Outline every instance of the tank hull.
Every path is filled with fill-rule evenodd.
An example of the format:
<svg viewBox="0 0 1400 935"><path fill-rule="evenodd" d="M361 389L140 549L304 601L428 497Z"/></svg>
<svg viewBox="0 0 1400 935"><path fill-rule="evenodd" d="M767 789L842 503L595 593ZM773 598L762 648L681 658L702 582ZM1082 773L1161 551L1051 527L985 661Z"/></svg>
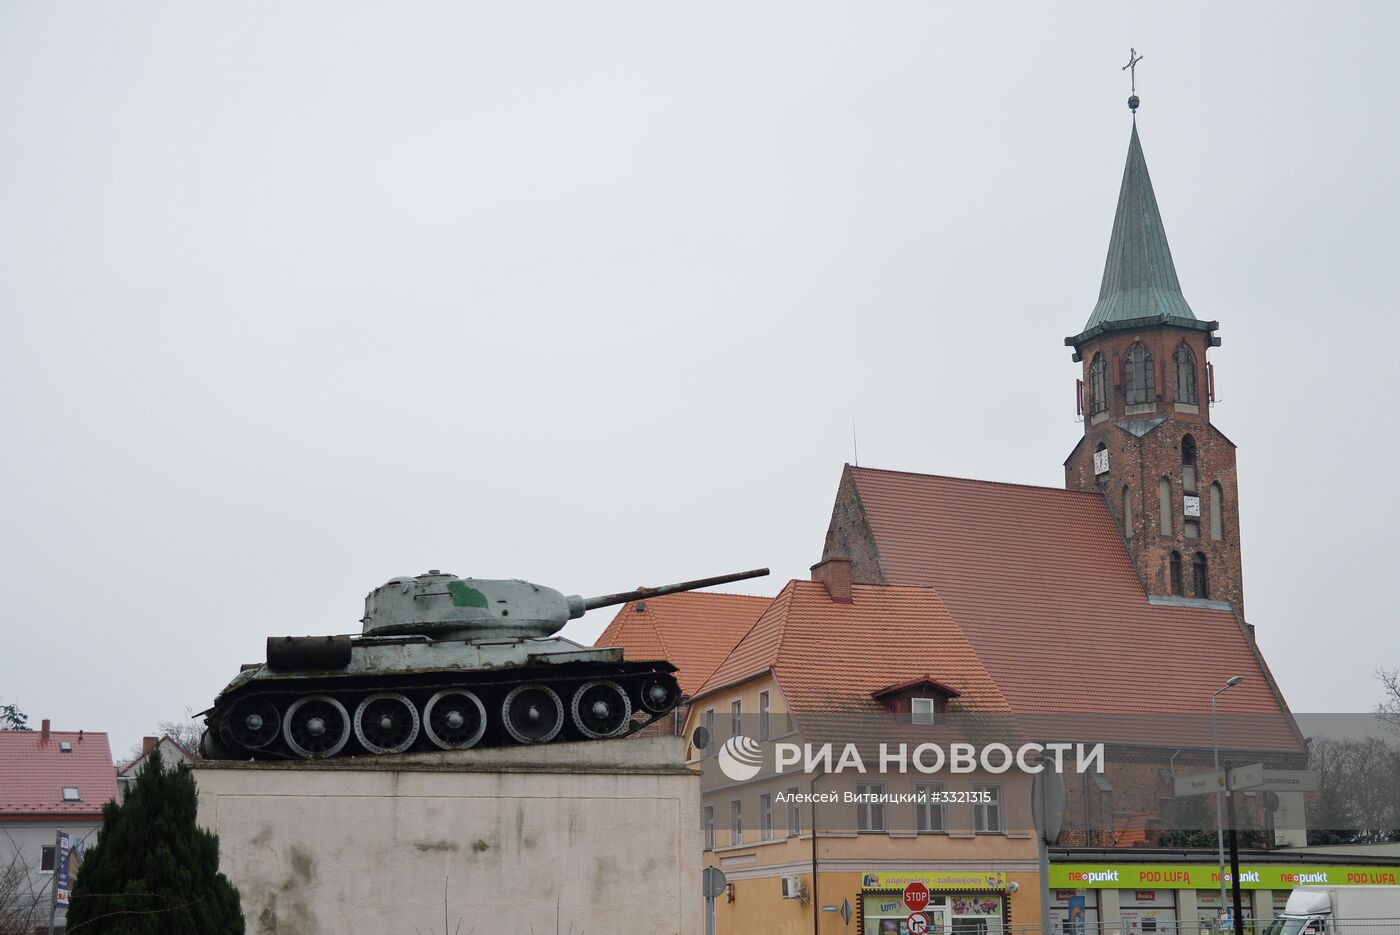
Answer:
<svg viewBox="0 0 1400 935"><path fill-rule="evenodd" d="M662 661L625 661L618 649L590 649L560 638L481 641L437 640L423 636L388 636L351 639L347 663L335 669L274 667L267 663L245 667L206 712L205 757L212 759L335 757L621 737L673 711L680 699L672 664Z"/></svg>

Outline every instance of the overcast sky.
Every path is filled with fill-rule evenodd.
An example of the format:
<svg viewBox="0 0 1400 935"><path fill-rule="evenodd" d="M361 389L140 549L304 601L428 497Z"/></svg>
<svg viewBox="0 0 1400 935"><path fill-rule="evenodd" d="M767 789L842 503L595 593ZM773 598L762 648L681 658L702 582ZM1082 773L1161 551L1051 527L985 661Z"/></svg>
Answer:
<svg viewBox="0 0 1400 935"><path fill-rule="evenodd" d="M1129 134L1127 49L1139 48L1140 131L1184 291L1199 317L1221 321L1214 422L1238 445L1247 617L1294 710L1368 710L1380 698L1373 667L1400 664L1395 606L1396 434L1384 407L1397 382L1397 5L1390 3L725 3L35 3L0 2L0 627L0 698L64 729L109 730L118 757L159 722L203 709L270 635L357 631L364 593L391 576L438 567L464 576L523 577L584 595L770 564L775 574L748 589L771 594L816 561L855 421L862 465L1062 487L1062 462L1079 435L1067 335L1079 332L1096 299ZM590 641L611 617L601 610L565 632Z"/></svg>

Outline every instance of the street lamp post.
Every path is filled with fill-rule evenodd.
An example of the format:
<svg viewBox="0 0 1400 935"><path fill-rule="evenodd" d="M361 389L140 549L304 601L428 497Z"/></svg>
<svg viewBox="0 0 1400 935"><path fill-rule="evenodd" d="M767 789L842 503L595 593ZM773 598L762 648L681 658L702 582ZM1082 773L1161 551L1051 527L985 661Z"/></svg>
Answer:
<svg viewBox="0 0 1400 935"><path fill-rule="evenodd" d="M1225 883L1225 864L1221 784L1218 739L1216 720L1216 697L1243 681L1243 677L1237 674L1228 679L1224 686L1213 693L1211 697L1211 722L1215 769L1217 780L1216 802L1219 874L1222 913L1226 904Z"/></svg>

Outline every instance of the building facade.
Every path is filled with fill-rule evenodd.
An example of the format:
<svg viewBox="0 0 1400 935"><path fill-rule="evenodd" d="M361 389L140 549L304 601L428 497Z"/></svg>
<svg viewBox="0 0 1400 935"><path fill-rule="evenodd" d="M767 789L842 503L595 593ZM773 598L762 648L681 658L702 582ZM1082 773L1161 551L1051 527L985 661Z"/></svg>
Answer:
<svg viewBox="0 0 1400 935"><path fill-rule="evenodd" d="M53 901L59 831L93 843L101 825L103 806L118 796L107 734L82 731L52 731L48 720L43 720L39 731L0 731L0 906L8 918L47 932ZM66 912L60 908L55 914L55 931L63 932Z"/></svg>

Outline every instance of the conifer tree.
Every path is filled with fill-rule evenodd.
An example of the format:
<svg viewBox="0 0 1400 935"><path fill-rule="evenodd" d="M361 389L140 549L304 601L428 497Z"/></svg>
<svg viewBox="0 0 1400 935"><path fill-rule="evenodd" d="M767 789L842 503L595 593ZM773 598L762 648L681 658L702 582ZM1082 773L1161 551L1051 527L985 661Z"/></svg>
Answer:
<svg viewBox="0 0 1400 935"><path fill-rule="evenodd" d="M104 807L102 828L96 844L88 850L73 888L67 919L67 931L76 935L240 935L246 931L237 890L218 869L218 838L196 826L196 788L190 769L183 763L173 770L165 770L158 749L143 766L122 805L111 801Z"/></svg>

